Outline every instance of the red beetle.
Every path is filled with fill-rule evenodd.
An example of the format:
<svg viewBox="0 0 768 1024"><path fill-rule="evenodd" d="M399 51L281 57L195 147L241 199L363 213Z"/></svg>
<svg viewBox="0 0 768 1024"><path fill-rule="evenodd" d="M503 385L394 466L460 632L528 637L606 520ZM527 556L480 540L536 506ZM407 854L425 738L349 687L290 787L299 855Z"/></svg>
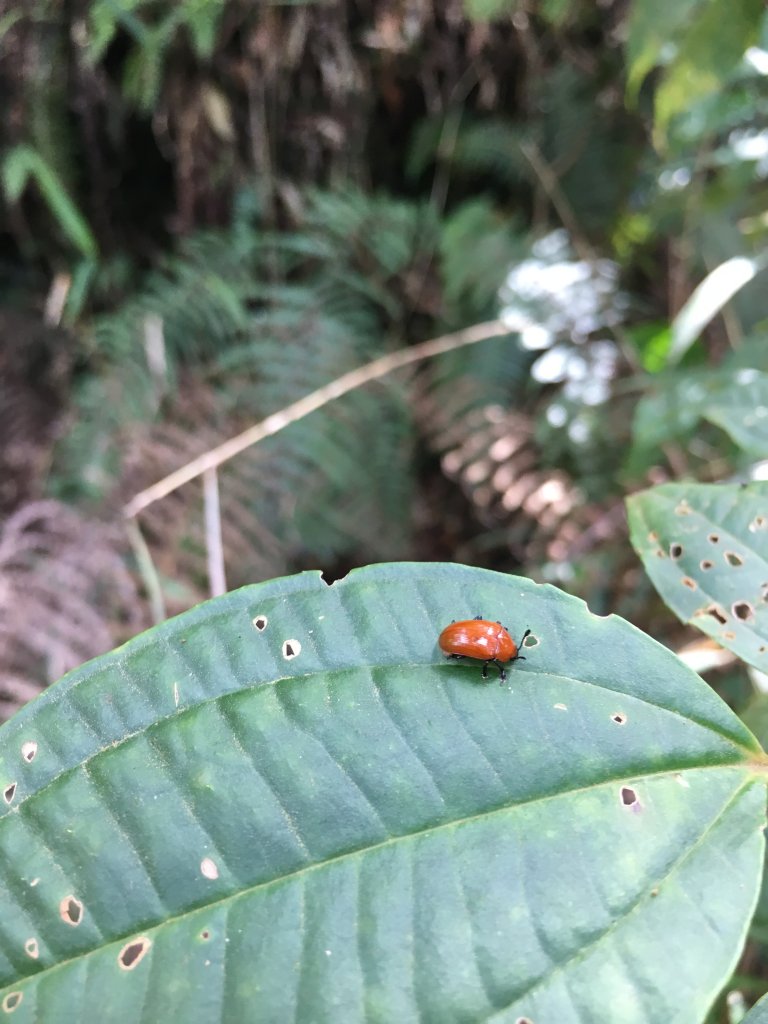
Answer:
<svg viewBox="0 0 768 1024"><path fill-rule="evenodd" d="M515 643L507 629L497 622L492 622L478 617L474 619L455 622L443 629L438 640L439 647L450 658L472 658L484 661L482 673L484 679L488 679L487 672L489 664L493 664L499 669L501 685L506 680L506 671L501 664L526 659L518 653L530 631L526 630L519 644Z"/></svg>

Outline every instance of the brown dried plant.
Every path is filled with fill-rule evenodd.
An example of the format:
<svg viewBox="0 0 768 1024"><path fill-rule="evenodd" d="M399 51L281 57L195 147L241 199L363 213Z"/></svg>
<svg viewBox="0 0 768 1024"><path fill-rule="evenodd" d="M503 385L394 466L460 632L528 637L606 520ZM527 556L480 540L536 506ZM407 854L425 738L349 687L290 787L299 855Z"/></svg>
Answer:
<svg viewBox="0 0 768 1024"><path fill-rule="evenodd" d="M121 531L94 520L87 519L55 500L28 502L7 519L0 533L0 717L5 718L46 685L81 663L108 650L146 625L146 615L125 558L126 544Z"/></svg>

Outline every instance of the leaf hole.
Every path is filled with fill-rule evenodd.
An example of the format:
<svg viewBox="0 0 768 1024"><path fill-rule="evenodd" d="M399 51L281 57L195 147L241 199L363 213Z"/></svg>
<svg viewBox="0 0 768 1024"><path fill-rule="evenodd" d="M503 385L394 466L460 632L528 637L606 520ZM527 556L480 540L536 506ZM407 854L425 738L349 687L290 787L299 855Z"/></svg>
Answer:
<svg viewBox="0 0 768 1024"><path fill-rule="evenodd" d="M708 539L710 543L715 544L719 543L720 538L718 534L713 533L708 535Z"/></svg>
<svg viewBox="0 0 768 1024"><path fill-rule="evenodd" d="M683 576L681 580L682 584L686 587L691 590L696 590L697 586L696 582L691 578L687 576Z"/></svg>
<svg viewBox="0 0 768 1024"><path fill-rule="evenodd" d="M21 1004L23 1000L23 992L19 991L15 991L7 994L3 999L2 1004L2 1008L5 1013L10 1013L16 1010Z"/></svg>
<svg viewBox="0 0 768 1024"><path fill-rule="evenodd" d="M294 639L290 639L285 641L282 646L282 652L284 660L292 660L300 654L301 650L301 646L300 642Z"/></svg>
<svg viewBox="0 0 768 1024"><path fill-rule="evenodd" d="M623 786L620 791L620 796L622 804L627 807L639 807L640 803L636 791L630 787Z"/></svg>
<svg viewBox="0 0 768 1024"><path fill-rule="evenodd" d="M201 939L205 941L209 940L210 938L210 931L206 929L200 933L200 935Z"/></svg>
<svg viewBox="0 0 768 1024"><path fill-rule="evenodd" d="M252 623L255 628L259 631L265 630L268 624L268 619L266 615L260 614L253 618Z"/></svg>
<svg viewBox="0 0 768 1024"><path fill-rule="evenodd" d="M657 543L659 538L657 531L650 531L647 538L650 543Z"/></svg>
<svg viewBox="0 0 768 1024"><path fill-rule="evenodd" d="M728 617L724 610L719 606L715 604L711 604L703 608L698 610L694 613L694 617L710 616L716 620L721 625L727 624Z"/></svg>
<svg viewBox="0 0 768 1024"><path fill-rule="evenodd" d="M729 641L732 641L736 639L736 635L734 632L729 630L722 633L722 638Z"/></svg>
<svg viewBox="0 0 768 1024"><path fill-rule="evenodd" d="M650 890L650 895L653 899L659 895L659 887L655 887Z"/></svg>
<svg viewBox="0 0 768 1024"><path fill-rule="evenodd" d="M744 601L736 602L731 606L731 610L734 617L742 621L750 622L754 620L755 616L754 612L754 608L750 602Z"/></svg>
<svg viewBox="0 0 768 1024"><path fill-rule="evenodd" d="M28 956L33 959L37 959L39 955L39 947L37 941L33 936L25 941L24 946L25 951Z"/></svg>
<svg viewBox="0 0 768 1024"><path fill-rule="evenodd" d="M671 543L669 551L670 557L674 560L679 559L683 552L683 548L681 544L677 543Z"/></svg>
<svg viewBox="0 0 768 1024"><path fill-rule="evenodd" d="M661 548L657 548L655 553L657 557L663 559L667 557L667 556L666 552L662 549Z"/></svg>
<svg viewBox="0 0 768 1024"><path fill-rule="evenodd" d="M689 515L693 512L688 502L684 498L677 506L675 509L675 513L680 516Z"/></svg>
<svg viewBox="0 0 768 1024"><path fill-rule="evenodd" d="M733 567L741 567L744 563L743 558L734 551L724 551L724 558L728 564Z"/></svg>
<svg viewBox="0 0 768 1024"><path fill-rule="evenodd" d="M625 713L617 712L611 715L611 720L615 723L619 725L624 725L627 721L627 717Z"/></svg>
<svg viewBox="0 0 768 1024"><path fill-rule="evenodd" d="M709 560L702 560L700 563L700 567L704 572L712 568L714 563Z"/></svg>
<svg viewBox="0 0 768 1024"><path fill-rule="evenodd" d="M535 1024L530 1018L526 1017L520 1017L516 1019L515 1024Z"/></svg>
<svg viewBox="0 0 768 1024"><path fill-rule="evenodd" d="M763 655L766 651L766 646L764 645L760 645L758 649L758 653Z"/></svg>
<svg viewBox="0 0 768 1024"><path fill-rule="evenodd" d="M759 530L766 529L768 526L768 519L761 515L757 515L749 525L750 532L755 532Z"/></svg>
<svg viewBox="0 0 768 1024"><path fill-rule="evenodd" d="M6 804L10 805L15 797L17 786L17 782L13 782L7 785L3 791L3 798Z"/></svg>
<svg viewBox="0 0 768 1024"><path fill-rule="evenodd" d="M83 918L84 907L82 902L72 895L69 895L60 901L59 910L60 916L63 921L71 926L76 927L80 924Z"/></svg>
<svg viewBox="0 0 768 1024"><path fill-rule="evenodd" d="M122 969L127 970L131 970L136 967L146 954L152 944L150 939L141 936L139 939L133 940L128 943L123 947L118 955L118 961Z"/></svg>
<svg viewBox="0 0 768 1024"><path fill-rule="evenodd" d="M200 862L200 870L203 876L211 880L216 880L219 876L219 871L215 862L211 858L207 857Z"/></svg>
<svg viewBox="0 0 768 1024"><path fill-rule="evenodd" d="M37 753L38 745L36 741L27 741L22 744L21 751L22 757L25 762L30 763L33 761Z"/></svg>
<svg viewBox="0 0 768 1024"><path fill-rule="evenodd" d="M768 603L768 582L761 583L761 600Z"/></svg>

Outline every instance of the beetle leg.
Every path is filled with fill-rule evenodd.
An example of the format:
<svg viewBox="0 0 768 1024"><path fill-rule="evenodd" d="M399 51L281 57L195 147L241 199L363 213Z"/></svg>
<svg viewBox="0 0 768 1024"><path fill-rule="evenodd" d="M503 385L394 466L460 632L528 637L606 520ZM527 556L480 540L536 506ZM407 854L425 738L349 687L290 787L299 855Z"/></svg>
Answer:
<svg viewBox="0 0 768 1024"><path fill-rule="evenodd" d="M478 615L474 617L474 621L484 621L483 618L483 616L479 615Z"/></svg>
<svg viewBox="0 0 768 1024"><path fill-rule="evenodd" d="M483 663L482 676L484 680L488 680L488 666L492 664L499 670L499 675L501 684L502 686L506 679L506 672L501 663L495 659L491 659Z"/></svg>

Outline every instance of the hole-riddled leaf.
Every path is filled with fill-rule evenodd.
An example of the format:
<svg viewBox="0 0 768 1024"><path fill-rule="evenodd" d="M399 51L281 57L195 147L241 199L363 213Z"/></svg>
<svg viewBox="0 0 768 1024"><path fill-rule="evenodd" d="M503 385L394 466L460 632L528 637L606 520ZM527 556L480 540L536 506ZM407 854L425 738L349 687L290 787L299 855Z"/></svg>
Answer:
<svg viewBox="0 0 768 1024"><path fill-rule="evenodd" d="M360 570L330 587L314 572L250 587L207 603L72 673L2 728L1 781L18 783L14 803L0 806L3 883L0 905L0 1002L19 1021L339 1022L496 1021L575 1024L611 1019L627 1024L698 1024L735 963L757 895L763 851L764 789L759 777L765 759L750 733L708 687L664 648L618 618L596 618L578 600L528 581L453 565L387 565ZM449 662L437 648L437 635L451 621L479 615L532 634L525 660L510 666L507 685L483 681L479 661ZM20 752L30 742L46 753L29 762Z"/></svg>
<svg viewBox="0 0 768 1024"><path fill-rule="evenodd" d="M768 605L764 599L768 588L768 533L762 524L768 523L768 483L755 483L748 486L669 484L647 490L627 499L632 541L658 591L681 620L692 624L762 671L768 671ZM680 556L674 559L658 559L658 549L680 548Z"/></svg>
<svg viewBox="0 0 768 1024"><path fill-rule="evenodd" d="M755 1004L742 1020L741 1024L768 1024L768 995L766 995Z"/></svg>

